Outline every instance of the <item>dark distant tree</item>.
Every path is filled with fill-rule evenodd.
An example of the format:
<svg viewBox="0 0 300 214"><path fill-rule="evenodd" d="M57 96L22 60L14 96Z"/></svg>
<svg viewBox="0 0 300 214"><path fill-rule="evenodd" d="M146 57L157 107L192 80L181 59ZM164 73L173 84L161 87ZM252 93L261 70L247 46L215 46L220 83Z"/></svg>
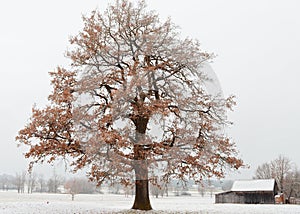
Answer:
<svg viewBox="0 0 300 214"><path fill-rule="evenodd" d="M291 197L291 192L293 191L294 185L295 180L297 180L297 170L293 170L292 168L293 164L290 160L290 159L284 156L280 155L277 158L271 161L258 166L257 170L256 170L254 178L259 179L267 179L274 178L276 181L278 185L279 191L285 194L288 198Z"/></svg>
<svg viewBox="0 0 300 214"><path fill-rule="evenodd" d="M224 133L224 126L230 124L226 117L226 111L232 108L235 103L232 96L225 99L208 93L203 82L208 79L203 72L203 64L210 62L214 55L202 51L198 41L190 39L181 39L178 29L169 19L162 23L155 12L146 10L145 1L138 1L136 5L126 0L118 0L104 12L95 11L89 16L84 18L84 28L79 34L70 39L72 45L67 54L72 61L70 70L58 68L56 72L51 72L53 91L49 98L50 104L43 109L33 108L30 122L19 133L16 139L22 144L28 145L30 149L26 154L26 158L33 158L33 163L47 161L51 162L60 157L71 157L75 159L71 165L77 170L90 165L90 178L100 184L107 179L117 178L119 182L125 185L131 184L131 178L135 175L135 198L132 209L152 210L149 198L149 181L148 170L155 167L163 178L185 179L190 178L200 181L205 177L215 176L222 177L226 167L239 168L244 164L237 158L235 144Z"/></svg>

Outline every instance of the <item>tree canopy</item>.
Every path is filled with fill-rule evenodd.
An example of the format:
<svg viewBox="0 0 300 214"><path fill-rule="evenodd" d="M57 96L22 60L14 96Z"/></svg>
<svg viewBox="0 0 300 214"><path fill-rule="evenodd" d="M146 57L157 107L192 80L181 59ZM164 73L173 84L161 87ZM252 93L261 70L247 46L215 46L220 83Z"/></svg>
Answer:
<svg viewBox="0 0 300 214"><path fill-rule="evenodd" d="M70 68L57 68L56 72L51 72L53 90L49 98L49 104L43 109L33 108L30 121L19 133L16 139L22 144L28 145L30 149L26 154L26 158L32 158L31 164L46 161L51 162L60 157L73 157L71 165L76 170L89 166L89 177L100 185L105 179L117 179L125 185L136 184L136 195L145 195L135 200L134 209L151 209L150 202L147 206L148 182L155 181L151 175L158 176L167 180L171 178L182 179L192 178L199 181L204 177L216 176L223 177L226 167L240 168L244 163L236 156L235 144L224 132L224 127L229 124L225 112L235 104L232 96L225 99L208 93L203 82L208 80L203 71L203 65L210 62L214 55L203 51L198 41L188 38L182 39L176 26L168 19L162 22L155 12L146 10L146 3L142 0L136 4L123 0L117 0L114 4L109 6L105 12L94 11L88 16L83 17L84 29L70 39L71 47L67 54L72 62ZM136 180L131 179L135 173Z"/></svg>

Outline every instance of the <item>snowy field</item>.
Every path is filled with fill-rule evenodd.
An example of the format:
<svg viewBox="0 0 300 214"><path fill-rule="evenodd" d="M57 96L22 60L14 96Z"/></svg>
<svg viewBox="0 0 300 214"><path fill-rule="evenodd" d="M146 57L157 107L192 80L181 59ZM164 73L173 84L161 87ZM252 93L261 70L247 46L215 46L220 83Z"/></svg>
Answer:
<svg viewBox="0 0 300 214"><path fill-rule="evenodd" d="M149 214L158 213L189 213L212 214L216 213L235 214L249 213L258 214L295 214L300 213L300 205L249 205L227 204L214 204L214 198L208 197L203 198L197 194L190 196L181 197L171 196L157 199L152 197L151 198L152 205L154 210L146 212L131 211L130 208L133 202L133 196L126 197L123 195L75 195L75 201L71 201L71 196L66 194L40 194L36 193L32 194L18 194L14 192L0 192L0 213L3 214L81 214L119 213L145 213Z"/></svg>

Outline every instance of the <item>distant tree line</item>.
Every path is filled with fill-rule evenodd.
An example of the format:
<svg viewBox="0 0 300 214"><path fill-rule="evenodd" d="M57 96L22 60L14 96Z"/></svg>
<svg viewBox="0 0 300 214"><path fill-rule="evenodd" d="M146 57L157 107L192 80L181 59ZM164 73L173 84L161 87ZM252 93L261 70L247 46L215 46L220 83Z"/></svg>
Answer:
<svg viewBox="0 0 300 214"><path fill-rule="evenodd" d="M94 183L89 181L86 177L75 177L66 179L59 175L54 170L50 178L45 178L44 174L31 173L24 171L12 175L4 174L0 175L0 189L3 191L15 190L19 193L61 193L71 194L73 200L75 199L75 195L80 194L86 194L103 193L102 188L106 189L107 193L112 194L124 194L126 197L135 195L135 191L134 186L124 186L117 181L113 180L113 179L105 183L99 187ZM191 195L191 191L196 192L204 197L206 195L212 196L215 191L227 190L231 188L233 181L229 180L222 181L218 180L205 180L200 184L190 180L184 182L175 179L168 182L163 181L157 177L156 180L151 183L150 188L150 192L153 197L167 197L171 194L177 196L186 196Z"/></svg>
<svg viewBox="0 0 300 214"><path fill-rule="evenodd" d="M2 191L15 190L19 193L47 192L52 193L58 193L59 191L59 187L64 184L64 179L56 174L57 173L53 173L52 177L48 179L45 179L43 174L30 173L26 171L23 171L23 172L12 175L4 174L0 175L0 186Z"/></svg>
<svg viewBox="0 0 300 214"><path fill-rule="evenodd" d="M75 194L94 193L96 190L96 185L90 182L85 178L77 178L65 179L56 173L54 172L50 178L46 179L43 174L29 173L27 171L23 171L23 172L12 175L4 174L0 175L0 189L3 191L15 190L19 193L31 193L35 192L44 193L66 193Z"/></svg>

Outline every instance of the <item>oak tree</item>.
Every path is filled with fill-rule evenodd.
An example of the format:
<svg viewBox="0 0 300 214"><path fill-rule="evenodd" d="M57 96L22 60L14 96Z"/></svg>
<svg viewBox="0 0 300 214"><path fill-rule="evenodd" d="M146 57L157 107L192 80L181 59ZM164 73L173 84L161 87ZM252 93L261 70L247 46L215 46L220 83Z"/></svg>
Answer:
<svg viewBox="0 0 300 214"><path fill-rule="evenodd" d="M208 94L204 84L207 78L202 71L204 63L210 62L214 55L202 51L198 41L188 38L182 39L176 26L168 19L162 22L154 11L148 11L144 0L134 4L125 0L118 0L103 12L93 11L90 16L83 17L84 29L70 39L71 46L67 53L72 62L69 69L60 68L51 73L53 90L49 98L49 105L42 109L33 108L30 121L19 133L16 140L30 147L25 157L32 158L31 166L36 162L53 161L60 157L73 157L71 165L76 170L89 166L89 177L100 185L103 181L112 179L126 185L135 184L135 200L132 209L151 210L148 186L153 180L149 172L166 180L173 178L182 180L192 178L198 181L205 177L215 176L223 177L226 167L239 168L244 164L236 155L235 143L224 134L224 127L229 124L225 112L234 105L233 97L224 98Z"/></svg>

